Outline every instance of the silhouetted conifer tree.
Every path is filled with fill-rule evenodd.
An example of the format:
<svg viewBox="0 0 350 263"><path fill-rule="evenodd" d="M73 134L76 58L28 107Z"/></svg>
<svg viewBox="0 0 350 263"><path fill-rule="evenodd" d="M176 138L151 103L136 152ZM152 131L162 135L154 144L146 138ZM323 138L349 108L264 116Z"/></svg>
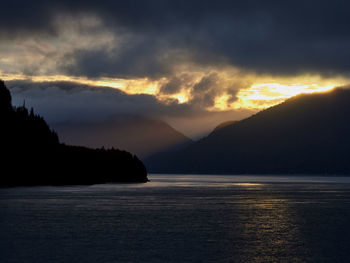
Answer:
<svg viewBox="0 0 350 263"><path fill-rule="evenodd" d="M4 81L0 80L0 114L7 114L12 111L12 106L11 102L12 100L11 95L9 91L6 87Z"/></svg>

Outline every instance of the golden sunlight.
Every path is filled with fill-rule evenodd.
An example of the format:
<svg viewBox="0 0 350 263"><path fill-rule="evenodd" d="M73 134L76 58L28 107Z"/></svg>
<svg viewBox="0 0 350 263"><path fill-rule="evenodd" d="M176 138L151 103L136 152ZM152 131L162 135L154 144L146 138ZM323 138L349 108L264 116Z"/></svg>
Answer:
<svg viewBox="0 0 350 263"><path fill-rule="evenodd" d="M100 86L110 87L119 89L129 94L155 94L158 88L158 84L157 81L151 81L146 78L140 79L135 79L129 80L127 79L109 78L89 79L84 77L77 77L62 75L56 75L34 76L29 76L21 74L6 74L0 71L0 79L3 79L4 81L19 80L23 80L37 82L50 82L63 81L76 82L85 85Z"/></svg>
<svg viewBox="0 0 350 263"><path fill-rule="evenodd" d="M229 96L225 94L225 95L220 96L215 99L215 104L213 108L211 109L214 110L226 110L230 108L230 107L227 102L227 101L229 98Z"/></svg>
<svg viewBox="0 0 350 263"><path fill-rule="evenodd" d="M293 84L289 85L282 84L276 83L265 83L263 84L259 84L253 85L249 88L240 90L237 95L238 99L231 107L236 109L240 108L251 109L263 109L280 103L289 98L300 94L307 93L326 92L331 90L337 85L331 85L321 86L316 84L304 85Z"/></svg>
<svg viewBox="0 0 350 263"><path fill-rule="evenodd" d="M237 100L231 103L229 101L232 95L224 93L215 98L215 105L206 110L215 111L220 111L238 109L261 110L280 103L293 96L304 93L324 92L329 91L338 86L344 85L343 79L331 79L325 80L317 76L301 76L289 79L287 78L274 78L267 76L261 76L241 75L240 80L246 81L249 85L241 87L236 94ZM24 80L38 82L70 81L88 85L113 87L121 90L129 94L147 94L156 96L158 99L166 103L171 99L175 99L181 104L189 101L192 96L190 92L191 85L188 89L184 88L178 93L174 94L163 94L159 93L159 88L168 80L165 78L158 80L151 80L147 78L133 79L106 78L90 79L83 77L76 77L61 75L37 76L29 76L21 74L6 74L0 71L0 78L6 81L15 80ZM228 78L229 74L224 72L220 76L221 82L217 85L225 90L230 87L238 78ZM198 80L202 79L196 75L195 76ZM290 83L299 83L297 84L288 84Z"/></svg>
<svg viewBox="0 0 350 263"><path fill-rule="evenodd" d="M188 101L188 99L186 95L181 93L177 93L179 94L172 95L171 98L177 99L179 103L184 103Z"/></svg>

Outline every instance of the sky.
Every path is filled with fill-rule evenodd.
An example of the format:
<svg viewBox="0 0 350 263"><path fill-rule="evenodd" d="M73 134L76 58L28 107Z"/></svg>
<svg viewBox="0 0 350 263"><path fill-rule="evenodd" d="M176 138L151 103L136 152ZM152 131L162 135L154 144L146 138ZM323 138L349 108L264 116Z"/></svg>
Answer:
<svg viewBox="0 0 350 263"><path fill-rule="evenodd" d="M94 1L42 0L34 1L14 0L2 4L0 20L0 78L5 80L12 92L14 103L21 104L23 100L51 122L106 118L116 114L141 114L166 120L173 126L191 137L195 137L207 132L223 121L241 119L297 94L328 91L335 87L348 85L350 76L350 20L347 13L350 7L350 2L337 0L301 1L275 1L253 0L235 1L179 0L175 1L163 0Z"/></svg>

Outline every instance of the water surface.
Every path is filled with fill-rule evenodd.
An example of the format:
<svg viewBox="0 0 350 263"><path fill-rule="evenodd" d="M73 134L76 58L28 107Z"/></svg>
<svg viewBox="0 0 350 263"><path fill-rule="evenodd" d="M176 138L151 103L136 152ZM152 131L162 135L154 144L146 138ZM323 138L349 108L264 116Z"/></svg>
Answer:
<svg viewBox="0 0 350 263"><path fill-rule="evenodd" d="M206 176L150 175L151 182L144 184L111 184L87 186L53 187L37 187L0 189L0 262L179 262L350 262L350 178L344 177L236 176Z"/></svg>

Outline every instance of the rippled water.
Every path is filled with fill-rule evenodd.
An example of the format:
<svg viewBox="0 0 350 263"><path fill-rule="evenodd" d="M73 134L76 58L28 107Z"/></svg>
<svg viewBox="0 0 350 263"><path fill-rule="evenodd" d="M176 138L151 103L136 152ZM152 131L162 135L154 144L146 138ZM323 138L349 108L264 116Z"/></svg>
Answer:
<svg viewBox="0 0 350 263"><path fill-rule="evenodd" d="M146 184L77 186L71 187L40 187L5 189L0 189L0 262L189 262L350 262L350 178L340 177L214 176L167 176L155 175L150 177L152 181Z"/></svg>

